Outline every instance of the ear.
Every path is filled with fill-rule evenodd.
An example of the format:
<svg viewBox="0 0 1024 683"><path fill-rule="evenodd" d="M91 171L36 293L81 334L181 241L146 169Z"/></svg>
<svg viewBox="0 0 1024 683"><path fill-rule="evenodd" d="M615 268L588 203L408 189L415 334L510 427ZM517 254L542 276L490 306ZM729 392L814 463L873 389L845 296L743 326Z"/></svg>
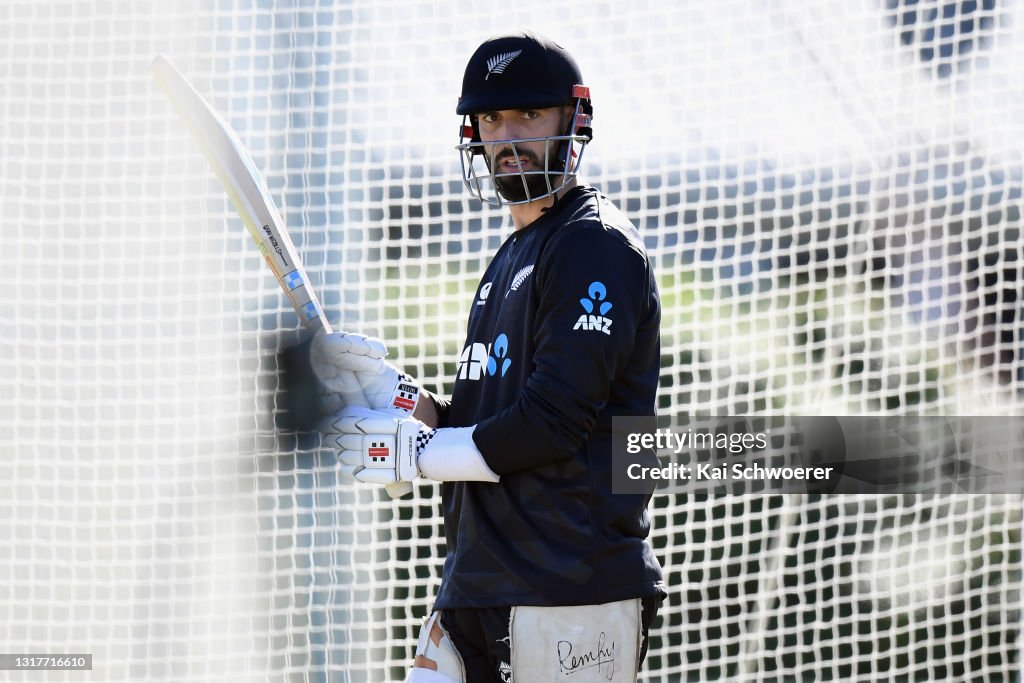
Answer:
<svg viewBox="0 0 1024 683"><path fill-rule="evenodd" d="M572 121L575 111L575 105L569 104L559 107L559 130L564 132L563 134L573 135L576 131L572 130Z"/></svg>

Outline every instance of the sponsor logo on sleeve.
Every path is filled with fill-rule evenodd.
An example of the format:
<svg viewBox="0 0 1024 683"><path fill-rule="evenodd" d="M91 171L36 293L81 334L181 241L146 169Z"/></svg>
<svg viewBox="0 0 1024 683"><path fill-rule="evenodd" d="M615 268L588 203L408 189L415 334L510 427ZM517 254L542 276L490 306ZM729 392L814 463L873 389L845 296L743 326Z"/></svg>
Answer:
<svg viewBox="0 0 1024 683"><path fill-rule="evenodd" d="M606 315L612 308L612 303L607 300L607 291L605 285L598 280L589 285L587 292L587 297L579 299L584 312L579 316L572 330L595 331L610 335L610 328L613 321Z"/></svg>

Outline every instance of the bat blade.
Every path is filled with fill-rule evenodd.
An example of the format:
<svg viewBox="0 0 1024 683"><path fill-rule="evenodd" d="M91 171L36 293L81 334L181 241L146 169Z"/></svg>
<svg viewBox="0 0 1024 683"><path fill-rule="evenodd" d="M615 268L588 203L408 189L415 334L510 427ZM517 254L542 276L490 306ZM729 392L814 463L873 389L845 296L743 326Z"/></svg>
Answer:
<svg viewBox="0 0 1024 683"><path fill-rule="evenodd" d="M311 330L329 333L333 331L311 284L269 191L250 154L230 125L215 111L164 55L157 55L149 67L150 72L181 118L222 184L237 212L303 324ZM348 377L345 383L354 389L342 395L347 404L368 405L354 377ZM404 482L386 487L390 496L399 497L413 490L410 483Z"/></svg>
<svg viewBox="0 0 1024 683"><path fill-rule="evenodd" d="M316 296L274 202L251 156L234 131L163 55L157 55L149 70L188 128L222 184L237 212L303 324L314 330L323 329L330 333L331 327Z"/></svg>

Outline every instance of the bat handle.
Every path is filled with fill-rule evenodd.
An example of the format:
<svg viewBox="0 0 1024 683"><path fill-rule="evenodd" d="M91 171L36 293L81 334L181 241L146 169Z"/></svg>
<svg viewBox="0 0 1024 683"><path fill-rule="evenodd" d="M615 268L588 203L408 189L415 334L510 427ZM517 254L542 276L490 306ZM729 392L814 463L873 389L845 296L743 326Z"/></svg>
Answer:
<svg viewBox="0 0 1024 683"><path fill-rule="evenodd" d="M362 391L357 379L351 370L342 370L342 385L354 387L353 391L343 392L342 396L347 404L368 407L368 401ZM385 490L392 499L400 498L412 492L414 487L411 482L404 481L386 485ZM321 315L310 321L309 327L315 330L323 330L323 334L332 334L333 328L322 313Z"/></svg>
<svg viewBox="0 0 1024 683"><path fill-rule="evenodd" d="M400 498L412 492L413 490L413 484L407 481L403 481L386 485L385 490L392 499Z"/></svg>

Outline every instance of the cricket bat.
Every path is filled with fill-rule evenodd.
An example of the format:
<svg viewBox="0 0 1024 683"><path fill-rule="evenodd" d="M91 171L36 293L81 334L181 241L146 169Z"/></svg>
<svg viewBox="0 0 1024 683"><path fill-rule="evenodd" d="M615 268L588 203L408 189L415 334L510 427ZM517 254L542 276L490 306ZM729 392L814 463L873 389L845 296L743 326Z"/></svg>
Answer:
<svg viewBox="0 0 1024 683"><path fill-rule="evenodd" d="M312 287L274 202L251 156L233 129L204 99L164 55L157 55L149 67L150 72L190 131L197 144L218 177L237 212L303 324L313 332L332 333L332 328ZM353 393L342 394L346 403L367 406L367 402L353 376L345 383L356 388ZM402 482L386 486L389 496L395 499L412 491L412 483Z"/></svg>

